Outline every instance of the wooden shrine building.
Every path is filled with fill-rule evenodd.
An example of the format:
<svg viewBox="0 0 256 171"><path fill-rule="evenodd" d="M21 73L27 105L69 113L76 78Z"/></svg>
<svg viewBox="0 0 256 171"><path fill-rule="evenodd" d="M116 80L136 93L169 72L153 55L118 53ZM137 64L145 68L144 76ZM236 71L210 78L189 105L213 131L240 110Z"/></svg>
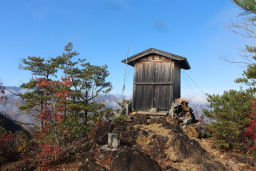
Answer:
<svg viewBox="0 0 256 171"><path fill-rule="evenodd" d="M126 59L122 60L122 62L134 67L133 95L132 106L133 111L148 111L153 108L155 108L159 111L168 111L171 104L175 99L180 97L180 69L190 69L190 66L186 58L159 50L157 49L151 48L144 51L134 55Z"/></svg>

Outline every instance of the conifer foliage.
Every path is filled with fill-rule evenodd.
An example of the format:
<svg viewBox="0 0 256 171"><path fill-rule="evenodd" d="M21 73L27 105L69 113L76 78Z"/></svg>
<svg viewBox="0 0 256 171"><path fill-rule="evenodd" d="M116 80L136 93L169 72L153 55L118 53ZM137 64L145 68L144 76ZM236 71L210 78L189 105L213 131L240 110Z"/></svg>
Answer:
<svg viewBox="0 0 256 171"><path fill-rule="evenodd" d="M213 122L208 126L211 130L214 137L218 140L217 145L221 147L221 148L230 149L242 150L246 151L248 145L244 141L243 135L248 127L250 118L251 118L250 113L252 110L252 101L253 97L252 94L242 90L238 91L234 90L225 91L222 95L208 95L208 100L210 103L209 108L210 106L211 110L204 110L204 114L209 117L213 119Z"/></svg>
<svg viewBox="0 0 256 171"><path fill-rule="evenodd" d="M22 110L33 116L40 124L35 135L34 141L40 149L37 153L38 159L42 166L46 166L50 163L58 158L61 151L67 143L73 141L75 138L84 137L90 128L94 126L98 111L103 109L104 105L98 104L93 100L101 93L108 93L111 89L111 84L105 80L109 74L106 66L100 66L92 65L84 59L76 59L79 53L73 50L73 43L68 43L65 47L65 52L59 56L47 59L40 57L29 56L22 60L21 68L30 71L33 76L30 81L21 85L21 87L29 90L28 92L18 95L26 102L19 107Z"/></svg>
<svg viewBox="0 0 256 171"><path fill-rule="evenodd" d="M233 0L233 2L244 10L244 14L243 12L244 15L251 14L256 14L256 4L255 0ZM255 15L254 17L250 18L251 19L255 19Z"/></svg>
<svg viewBox="0 0 256 171"><path fill-rule="evenodd" d="M251 117L249 121L250 123L246 130L245 131L244 136L250 139L248 140L247 141L249 148L250 152L256 153L256 99L254 98L252 102L253 104L252 106L254 110L250 113Z"/></svg>
<svg viewBox="0 0 256 171"><path fill-rule="evenodd" d="M240 91L232 90L226 91L221 95L208 95L208 100L210 109L203 111L208 117L212 118L212 123L208 125L211 128L213 135L216 139L219 146L226 149L230 149L244 152L249 153L256 155L256 104L255 96L256 90L256 47L249 45L245 45L246 61L240 63L246 64L247 68L243 72L242 77L235 80L236 83L242 83L245 85L245 89ZM247 38L252 39L255 41L256 37L256 22L256 4L255 0L233 0L234 3L240 7L244 12L240 15L246 18L246 22L239 25L234 25L234 28L239 30L239 32Z"/></svg>

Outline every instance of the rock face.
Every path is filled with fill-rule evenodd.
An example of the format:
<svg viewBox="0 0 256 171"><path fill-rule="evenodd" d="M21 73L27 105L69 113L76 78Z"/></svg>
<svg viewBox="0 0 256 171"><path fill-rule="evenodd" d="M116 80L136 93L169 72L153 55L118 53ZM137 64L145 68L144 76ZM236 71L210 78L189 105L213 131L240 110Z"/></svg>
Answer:
<svg viewBox="0 0 256 171"><path fill-rule="evenodd" d="M211 161L206 150L202 148L198 142L194 140L189 139L189 138L178 125L171 124L171 123L166 122L161 124L157 124L145 125L141 126L141 131L138 136L137 142L139 150L140 150L149 154L151 158L156 160L160 164L161 168L165 168L169 166L168 163L181 163L183 162L196 165L200 164L207 161ZM146 136L142 135L143 131L147 131L148 135Z"/></svg>
<svg viewBox="0 0 256 171"><path fill-rule="evenodd" d="M256 158L253 159L245 156L239 155L229 154L229 156L236 159L236 161L243 163L250 164L251 166L255 166L256 164Z"/></svg>
<svg viewBox="0 0 256 171"><path fill-rule="evenodd" d="M146 115L134 114L136 115L132 115L132 118L131 116L133 123L134 124L148 124L148 119L149 121L150 117Z"/></svg>
<svg viewBox="0 0 256 171"><path fill-rule="evenodd" d="M198 142L194 140L190 140L187 136L181 134L177 134L176 136L175 134L169 145L170 148L168 149L169 151L169 158L174 161L182 161L189 158L192 162L197 164L202 163L203 159L204 161L206 157L206 151L200 146Z"/></svg>
<svg viewBox="0 0 256 171"><path fill-rule="evenodd" d="M156 162L151 159L150 158L149 156L137 150L134 150L130 148L126 148L118 152L114 158L111 164L110 169L112 171L161 171L161 169L157 164Z"/></svg>
<svg viewBox="0 0 256 171"><path fill-rule="evenodd" d="M136 114L129 117L133 118L130 121L106 122L99 123L92 131L89 135L87 139L82 139L72 144L63 156L71 156L77 163L78 161L80 166L77 170L82 171L145 171L179 171L186 171L190 170L203 171L247 170L251 170L255 169L255 160L248 157L229 155L225 155L221 152L213 148L214 142L211 144L208 137L208 130L200 122L189 124L180 123L179 118L169 116L165 117L141 115ZM113 144L115 137L120 137L120 142L119 146ZM110 148L108 145L108 134L112 135L110 139Z"/></svg>
<svg viewBox="0 0 256 171"><path fill-rule="evenodd" d="M180 124L189 125L189 124L197 122L197 120L195 118L192 108L191 109L188 105L188 101L184 99L180 98L177 98L172 104L169 113L170 114L172 118L174 118L178 119Z"/></svg>
<svg viewBox="0 0 256 171"><path fill-rule="evenodd" d="M31 171L35 169L36 169L37 165L36 166L36 161L33 159L25 159L23 160L17 161L13 163L9 164L8 162L8 164L4 166L0 166L0 170L3 171Z"/></svg>
<svg viewBox="0 0 256 171"><path fill-rule="evenodd" d="M227 171L227 170L224 165L219 162L215 162L217 161L210 163L202 163L200 166L200 170L203 171Z"/></svg>
<svg viewBox="0 0 256 171"><path fill-rule="evenodd" d="M106 171L108 170L104 167L99 165L92 161L88 160L86 163L86 164L83 165L78 168L78 171Z"/></svg>
<svg viewBox="0 0 256 171"><path fill-rule="evenodd" d="M187 136L188 134L189 138L199 138L199 139L203 138L207 138L211 137L211 131L207 128L206 127L206 126L200 124L200 122L197 122L199 123L189 125L185 127L183 127L183 129Z"/></svg>
<svg viewBox="0 0 256 171"><path fill-rule="evenodd" d="M170 130L169 134L172 136L172 139L170 140L168 152L169 156L170 159L174 161L182 161L182 160L190 158L193 163L200 163L207 158L206 153L208 152L201 147L197 141L189 139L189 137L183 133L183 132L180 127L172 125L173 124L168 123L164 123L162 126L165 128Z"/></svg>
<svg viewBox="0 0 256 171"><path fill-rule="evenodd" d="M139 128L135 128L132 123L126 123L120 122L118 123L112 123L111 128L111 132L113 133L117 133L120 137L120 145L122 146L126 146L131 147L136 144L136 141L139 130L140 132Z"/></svg>
<svg viewBox="0 0 256 171"><path fill-rule="evenodd" d="M103 169L107 168L111 171L119 171L161 170L188 170L192 168L192 170L209 170L214 169L221 170L225 170L225 166L211 158L206 150L199 145L201 144L187 136L181 127L176 118L156 117L151 117L144 115L132 115L132 121L128 122L120 122L104 123L98 126L93 135L93 140L97 140L93 150L94 152L93 156L88 156L87 154L89 160L93 159L97 159L97 163L103 167L98 169ZM107 138L104 136L109 133L120 136L120 146L114 150L104 149L102 144L107 144ZM92 168L98 168L97 164L89 163ZM190 124L184 127L195 126ZM84 164L83 168L89 169ZM99 148L97 148L97 144L100 144Z"/></svg>
<svg viewBox="0 0 256 171"><path fill-rule="evenodd" d="M111 127L111 122L105 122L101 124L96 127L90 132L89 137L91 140L92 138L94 142L100 145L102 145L106 144L106 143L108 139L108 133L112 132L110 131Z"/></svg>

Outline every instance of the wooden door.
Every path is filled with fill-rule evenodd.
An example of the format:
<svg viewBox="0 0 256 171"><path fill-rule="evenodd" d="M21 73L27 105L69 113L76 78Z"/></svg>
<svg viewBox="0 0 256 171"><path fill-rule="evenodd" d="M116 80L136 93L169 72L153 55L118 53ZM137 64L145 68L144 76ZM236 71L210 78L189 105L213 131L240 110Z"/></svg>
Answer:
<svg viewBox="0 0 256 171"><path fill-rule="evenodd" d="M133 107L136 111L141 110L145 111L152 108L153 106L153 87L151 83L154 81L153 68L153 63L151 62L144 62L136 64L136 68L134 76L134 83L133 102Z"/></svg>
<svg viewBox="0 0 256 171"><path fill-rule="evenodd" d="M173 97L173 80L172 63L170 62L166 63L160 62L156 63L154 63L154 107L161 111L167 111L171 102L171 100Z"/></svg>
<svg viewBox="0 0 256 171"><path fill-rule="evenodd" d="M155 85L154 88L154 108L156 108L160 111L168 111L170 103L171 103L172 95L172 91L171 91L173 87L172 85Z"/></svg>
<svg viewBox="0 0 256 171"><path fill-rule="evenodd" d="M134 110L138 111L140 110L147 111L152 108L156 108L161 111L167 111L173 97L173 81L172 64L171 62L167 63L159 62L142 62L144 63L139 63L137 64L134 76L134 83L133 102L133 106Z"/></svg>

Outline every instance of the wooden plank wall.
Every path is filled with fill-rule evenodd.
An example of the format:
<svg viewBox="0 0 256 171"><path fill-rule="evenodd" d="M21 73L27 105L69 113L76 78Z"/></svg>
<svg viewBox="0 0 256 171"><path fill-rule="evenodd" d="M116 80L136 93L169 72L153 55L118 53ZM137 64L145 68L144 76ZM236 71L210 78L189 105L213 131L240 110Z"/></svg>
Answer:
<svg viewBox="0 0 256 171"><path fill-rule="evenodd" d="M176 98L180 98L180 93L181 95L180 88L180 67L176 62L174 65L174 97L173 97L175 101Z"/></svg>
<svg viewBox="0 0 256 171"><path fill-rule="evenodd" d="M151 82L154 80L153 69L153 63L151 62L139 62L135 64L134 81L134 85L135 89L133 97L133 107L136 111L137 109L142 110L146 110L153 107L153 89L151 84L144 84L147 83Z"/></svg>
<svg viewBox="0 0 256 171"><path fill-rule="evenodd" d="M168 58L162 57L158 55L150 55L143 58L135 63L134 70L134 74L133 97L133 108L135 111L142 110L146 111L154 107L158 108L160 110L168 110L169 106L173 99L174 95L174 87L175 79L179 79L179 76L176 76L174 70L174 62ZM180 81L175 81L178 82Z"/></svg>

